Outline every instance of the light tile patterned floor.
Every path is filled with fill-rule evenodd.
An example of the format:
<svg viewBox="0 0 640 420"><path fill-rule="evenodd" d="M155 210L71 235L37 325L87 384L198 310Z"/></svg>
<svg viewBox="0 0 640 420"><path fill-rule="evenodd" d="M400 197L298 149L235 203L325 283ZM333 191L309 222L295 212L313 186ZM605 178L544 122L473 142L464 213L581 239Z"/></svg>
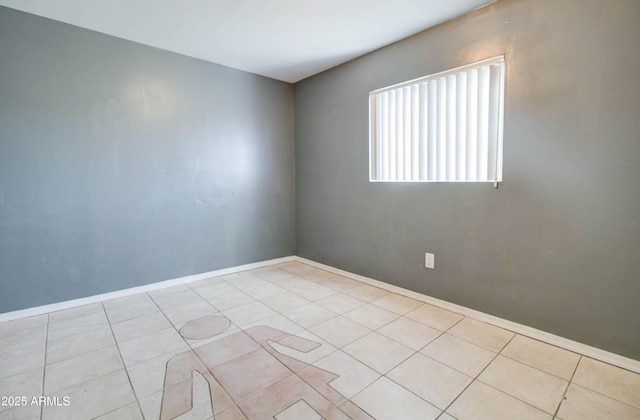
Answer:
<svg viewBox="0 0 640 420"><path fill-rule="evenodd" d="M640 375L426 304L296 262L292 262L0 324L0 419L170 419L297 419L500 419L527 418L589 419L593 418L640 419Z"/></svg>

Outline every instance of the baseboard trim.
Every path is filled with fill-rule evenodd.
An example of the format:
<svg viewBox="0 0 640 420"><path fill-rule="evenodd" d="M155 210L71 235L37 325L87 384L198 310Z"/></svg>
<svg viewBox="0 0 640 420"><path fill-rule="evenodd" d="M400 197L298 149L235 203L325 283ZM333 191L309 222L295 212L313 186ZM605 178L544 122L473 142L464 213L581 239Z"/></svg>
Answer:
<svg viewBox="0 0 640 420"><path fill-rule="evenodd" d="M442 300L386 283L297 256L289 256L280 258L221 269L199 274L191 275L107 293L15 311L0 314L0 322L9 321L72 308L85 305L184 284L213 277L235 273L293 261L299 262L395 293L427 303L534 339L607 363L626 369L633 372L640 373L640 361L629 358L556 335L521 324Z"/></svg>
<svg viewBox="0 0 640 420"><path fill-rule="evenodd" d="M85 305L151 291L188 283L213 277L231 274L286 262L294 261L294 256L285 257L237 266L212 271L158 282L87 297L50 304L4 313L0 313L0 322L9 321L72 308Z"/></svg>
<svg viewBox="0 0 640 420"><path fill-rule="evenodd" d="M386 290L436 306L513 332L522 335L604 362L640 374L640 361L629 358L578 342L521 324L442 300L363 276L339 269L301 257L295 256L293 260Z"/></svg>

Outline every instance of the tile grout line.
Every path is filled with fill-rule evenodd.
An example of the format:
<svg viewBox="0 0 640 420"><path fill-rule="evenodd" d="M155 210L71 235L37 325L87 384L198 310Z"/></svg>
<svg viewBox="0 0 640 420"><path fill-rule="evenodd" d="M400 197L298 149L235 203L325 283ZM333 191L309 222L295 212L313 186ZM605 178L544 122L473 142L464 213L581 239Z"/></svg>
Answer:
<svg viewBox="0 0 640 420"><path fill-rule="evenodd" d="M409 348L417 353L421 353L421 351L440 337L446 333L433 327L428 326L419 322L406 317L404 315L400 315L399 317L389 323L384 325L376 330L371 330L397 343ZM440 333L437 335L422 346L417 350L415 350L402 343L398 341L392 337L388 337L388 336L378 331L388 325L402 318L416 322L423 326L434 329ZM443 362L438 362L441 363Z"/></svg>
<svg viewBox="0 0 640 420"><path fill-rule="evenodd" d="M477 344L466 339L452 334L447 334L450 336L488 351L495 354L491 361L482 370L477 376L479 376L495 359L499 355L505 358L541 372L562 380L567 381L567 380L555 374L546 371L539 368L535 366L530 365L520 360L514 358L507 355L502 354L505 348L518 336L527 337L520 334L501 327L495 327L514 334L514 336L504 345L502 347L498 352L496 352L483 346ZM541 341L536 339L531 339L541 343L549 345L560 349L577 355L583 357L580 353L576 353ZM449 333L447 332L460 322L461 322L468 317L464 316L463 318L447 330L442 333L438 338L443 335ZM448 366L457 371L466 375L467 373L461 372L454 367L449 366L446 363L440 362Z"/></svg>
<svg viewBox="0 0 640 420"><path fill-rule="evenodd" d="M173 328L175 330L179 333L179 332L174 324L168 317L152 296L147 292L143 292L150 300L160 312L165 319L166 319L170 326L169 328ZM120 353L120 355L124 365L125 366L125 370L135 397L142 416L146 418L141 406L140 401L138 397L130 377L129 375L129 371L125 363L124 364L124 359ZM190 344L181 336L181 338L189 348L192 351ZM169 354L176 350L173 350L155 357L160 357L164 355ZM119 352L120 352L119 346L114 334L114 341L116 341L116 345ZM209 305L213 307L213 306L198 294L199 297L206 301ZM163 384L162 390L157 392L164 392L164 379ZM144 362L137 363L132 367L136 366L147 361L142 361ZM162 408L162 401L161 399L160 413ZM192 288L187 285L189 289L195 292ZM154 394L150 394L150 395L145 397L145 398L149 397ZM166 373L166 362L165 364L165 375ZM213 308L217 311L215 307ZM140 316L145 316L144 314ZM121 322L126 322L125 320ZM112 332L113 335L113 329ZM105 311L106 313L106 308ZM134 319L136 318L131 318ZM142 337L145 335L141 336Z"/></svg>
<svg viewBox="0 0 640 420"><path fill-rule="evenodd" d="M518 398L512 395L489 384L479 380L474 380L474 382L478 381L484 385L489 387L498 392L516 400L528 406L549 416L553 415L544 410Z"/></svg>
<svg viewBox="0 0 640 420"><path fill-rule="evenodd" d="M398 317L375 329L371 329L368 333L359 338L357 338L349 343L346 344L341 347L335 347L339 350L363 364L386 378L387 374L420 352L424 348L441 336L445 332L442 332L418 350L414 350L414 349L398 341L377 331L396 321L401 318L404 318L404 315L399 315ZM367 336L373 334L371 333L376 333L394 342L395 343L407 348L413 352L408 356L389 369L386 373L381 373L377 371L371 366L370 366L362 360L359 360L358 358L343 350L343 348ZM370 328L366 326L358 323L358 324L368 328ZM397 384L401 387L403 385ZM397 313L391 312L397 315ZM391 378L387 378L391 381ZM406 312L408 313L412 311ZM423 325L425 324L419 323ZM419 397L423 399L425 398Z"/></svg>
<svg viewBox="0 0 640 420"><path fill-rule="evenodd" d="M333 351L328 354L321 357L320 359L316 360L316 362L330 356L331 355L338 351L342 351L341 349L333 345L327 341L318 336L308 329L327 321L327 320L312 325L308 327L305 327L297 322L294 321L287 317L280 311L270 308L278 315L291 322L301 328L301 332L306 332L315 337L317 337L324 341L328 344L334 347L334 351ZM294 292L289 289L283 288L284 291L291 293L304 299L310 302L306 304L314 303L324 308L324 307L316 302L324 298L314 300L310 300L305 297L298 294ZM291 373L293 375L296 375L316 392L322 395L319 390L316 390L314 386L310 383L305 380L305 378L301 377L287 366L283 364ZM335 407L335 410L331 411L339 410L339 407L330 400L323 396L329 403ZM245 398L245 400L258 393L264 390L264 388L253 393ZM321 369L314 365L315 361L314 363L301 362L308 366L304 368L311 366ZM269 385L270 386L285 380L291 375L288 376L277 381L273 384ZM246 414L244 412L237 404L234 399L234 402L242 414ZM256 302L262 303L260 299L256 299L255 297L251 296L254 300ZM263 279L279 287L282 287L277 284L269 280ZM336 313L336 315L337 316L330 319L334 319L339 316L343 315ZM242 328L238 326L239 330L243 332L245 331ZM256 343L262 348L265 348L260 343ZM327 287L318 283L314 282L314 283L324 287ZM300 276L298 276L306 280L313 281ZM334 313L335 312L328 308L325 308L326 309ZM349 399L345 398L345 402L348 401L352 401ZM383 374L378 377L384 376ZM354 360L358 360L355 357ZM281 364L283 363L278 360ZM372 369L374 372L376 371ZM339 291L336 292L340 293ZM259 322L260 320L256 321ZM336 289L331 289L334 290ZM305 305L300 305L303 306ZM294 309L296 308L291 308ZM262 318L265 319L267 318Z"/></svg>
<svg viewBox="0 0 640 420"><path fill-rule="evenodd" d="M148 292L142 292L147 296L160 312L170 325L170 327L164 329L172 328L179 333L176 327L167 316L164 311L153 298ZM139 398L138 398L134 387L129 375L128 369L121 354L121 357L125 366L125 370L127 371L127 375L133 391L141 413L144 419L146 417L143 412L141 406ZM176 351L174 350L167 352L155 357L160 357L171 353ZM181 336L181 338L190 349L192 348L189 343ZM137 363L131 367L136 366L147 361L147 360ZM163 381L163 386L162 390L157 392L164 392L164 379ZM145 398L149 397L154 394L147 395ZM166 373L166 362L165 364L165 375ZM138 337L131 339L131 340L135 339L140 337ZM160 409L163 408L161 404ZM148 336L153 333L149 333ZM144 336L139 336L144 338ZM202 299L207 301L204 298ZM115 335L114 338L115 341ZM119 351L119 345L118 349ZM122 321L125 322L127 321ZM113 335L113 330L112 333ZM117 339L116 342L117 344Z"/></svg>
<svg viewBox="0 0 640 420"><path fill-rule="evenodd" d="M149 298L158 309L162 315L169 323L172 328L180 334L176 327L167 316L164 311L158 304L150 293L146 292L146 293ZM164 363L165 372L163 376L163 383L162 389L158 392L162 393L160 404L160 412L159 417L162 413L162 408L164 401L164 385L167 369L167 365L169 361L173 356ZM188 348L192 351L190 344L180 335L180 338L184 341ZM192 392L191 399L193 399L193 383L192 386ZM143 412L140 405L141 412L144 418L145 417ZM158 356L159 357L172 352L167 352L162 355ZM192 290L187 284L187 286L191 291ZM213 401L212 404L212 413L213 411ZM133 384L131 384L131 385L133 389ZM193 408L193 402L192 404L192 410ZM197 358L197 353L196 356ZM140 362L143 363L145 362ZM135 389L134 392L135 394ZM137 395L136 398L137 400Z"/></svg>
<svg viewBox="0 0 640 420"><path fill-rule="evenodd" d="M570 382L570 380L564 378L554 373L549 372L538 367L532 365L521 360L519 360L511 356L499 353L504 358L517 363L536 370L545 374L549 375L566 382ZM578 360L583 356L578 353L573 353L580 357ZM517 337L520 334L516 334ZM542 343L545 344L547 343ZM575 374L575 369L574 372Z"/></svg>
<svg viewBox="0 0 640 420"><path fill-rule="evenodd" d="M248 395L241 401L235 401L231 396L227 390L227 393L234 404L238 409L244 416L247 420L249 418L245 411L239 406L239 402L241 402L247 400L253 396L267 388L276 384L288 378L292 375L295 375L299 377L295 372L279 360L276 358L277 362L279 363L291 372L291 374L277 381L272 384L268 385L264 388L256 391ZM253 339L250 335L245 333L244 329L241 326L237 325L236 326L239 330L241 332L246 335L254 342L259 346L259 349L266 351L262 345ZM247 293L243 292L249 296L253 299L254 299L254 302L258 302L268 307L269 306L265 304L260 301L260 300L255 298ZM271 308L277 315L279 315L285 318L286 319L290 319L281 314L281 312L274 310ZM288 320L295 324L301 327L303 329L300 331L306 331L306 329L297 323L291 320ZM273 284L274 283L268 280L264 279L263 280L267 281L271 284ZM255 321L259 322L263 319L269 318L268 317ZM308 367L309 363L304 362ZM301 379L306 383L303 378L299 378ZM212 373L210 369L210 371L213 376L213 371ZM255 323L251 323L248 325L250 325ZM314 390L316 389L312 387Z"/></svg>
<svg viewBox="0 0 640 420"><path fill-rule="evenodd" d="M462 318L456 322L443 332L444 333L448 332L449 331L454 328L454 327L460 323L465 319L468 317L463 315L462 314ZM450 310L449 312L451 312ZM466 339L465 341L467 341Z"/></svg>
<svg viewBox="0 0 640 420"><path fill-rule="evenodd" d="M248 418L235 399L231 397L230 391L226 389L223 384L218 381L214 374L212 370L202 359L190 342L189 342L181 335L182 338L186 343L189 349L206 369L216 382L224 391L233 403L233 405L229 407L225 408L225 410L219 413L219 414L234 407L246 418ZM229 320L230 327L234 327L238 329L238 332L245 334L247 337L259 346L259 350L260 349L264 348L249 335L245 333L243 328L232 321L225 316L224 313L217 308L210 302L206 299L190 286L188 285L191 290L193 291L205 301L210 306L214 309L222 316ZM224 283L228 284L232 287L241 292L251 297L254 301L259 302L259 301L245 292L223 279L222 279ZM164 312L161 308L159 308L165 317L180 334L180 332L175 326L168 318ZM213 417L215 418L215 408L211 399L211 405ZM246 399L258 392L263 390L259 390L244 398ZM194 405L192 400L192 410ZM193 397L193 388L192 390L192 399ZM289 369L294 375L295 373ZM282 380L286 379L286 377L281 379ZM287 375L288 378L291 375ZM285 366L287 369L289 367ZM270 386L274 384L268 385ZM163 389L164 392L164 386Z"/></svg>
<svg viewBox="0 0 640 420"><path fill-rule="evenodd" d="M141 405L129 373L129 371L122 355L118 341L116 338L112 328L112 324L107 309L104 305L104 301L101 301L100 303L102 307L109 326L109 329L113 338L119 356L122 362L123 367L128 380L141 416L145 418ZM128 404L118 407L111 411L100 415L107 414L114 411L127 405Z"/></svg>
<svg viewBox="0 0 640 420"><path fill-rule="evenodd" d="M422 400L423 400L432 405L434 405L424 399L402 385L397 383L390 378L389 379L386 375L387 373L392 370L399 365L403 363L409 358L420 352L420 350L416 350L410 349L413 353L406 358L401 361L386 372L386 373L382 374L374 369L372 370L380 375L377 377L376 381L383 377L399 386ZM398 319L403 317L405 315L398 314L394 312L395 315L399 315L395 319L388 322L380 326L379 328L372 330L367 334L365 334L365 336L370 334L373 332L377 332L377 330L397 320ZM439 335L432 340L431 339L430 343L434 341L436 339L444 334L460 322L465 318L467 317L463 316L460 320L457 321L453 324L445 331L441 331ZM350 356L352 357L359 362L364 364L364 365L369 367L368 365L361 360L354 356ZM374 304L371 302L364 302L364 304L371 304L377 307L379 307L380 306ZM355 395L357 395L369 386L372 384L370 384L362 390ZM499 353L500 352L496 353L492 361L496 358ZM394 339L387 337L388 338L393 341L397 343ZM340 348L336 347L337 350L344 351ZM308 331L308 329L303 327L304 331ZM350 401L354 404L356 404L351 401L351 398L346 401ZM508 341L510 341L515 337L515 333L514 336ZM345 314L338 314L338 316L342 316ZM422 347L422 348L426 347L429 343ZM281 312L277 313L283 316ZM465 391L463 390L458 396L463 392ZM399 344L403 345L404 346L402 343L398 343ZM502 347L504 348L507 345L505 344L506 345ZM330 355L328 355L324 357L328 357ZM361 326L362 324L357 323ZM433 406L437 409L438 407ZM386 308L382 308L380 309L384 309ZM423 325L425 324L419 323ZM295 323L298 325L300 324ZM353 341L357 341L357 338L356 340ZM470 385L473 381L469 384ZM416 309L418 308L413 308ZM347 354L349 353L344 353Z"/></svg>
<svg viewBox="0 0 640 420"><path fill-rule="evenodd" d="M360 408L364 413L368 414L371 418L375 420L375 417L369 413L366 409L362 407L352 400L359 395L371 386L382 378L384 378L392 382L397 385L402 387L402 386L393 381L389 378L386 377L386 374L380 374L375 380L368 384L356 393L350 398L344 398L349 402L350 402ZM375 369L371 369L378 373ZM351 419L351 416L346 415ZM421 397L416 395L419 399ZM412 391L406 390L410 392ZM367 366L369 365L364 364Z"/></svg>
<svg viewBox="0 0 640 420"><path fill-rule="evenodd" d="M386 375L398 366L396 365L384 374L380 374L378 378L371 383L366 386L348 400L359 407L366 412L366 410L351 400L355 397L363 392L372 385L376 382L383 378L391 382L395 385L399 387L423 401L432 406L438 410L441 410L435 404L429 401L412 390L397 382L391 378ZM408 357L410 358L414 356L417 352ZM362 363L369 367L365 362L359 361ZM370 367L374 371L379 374L379 372L374 369ZM399 363L404 363L408 358ZM359 360L355 358L355 356L354 359Z"/></svg>
<svg viewBox="0 0 640 420"><path fill-rule="evenodd" d="M404 346L404 347L408 348L413 352L407 357L403 359L384 373L381 373L374 368L369 365L365 362L354 355L352 355L341 349L337 349L343 352L350 357L366 366L372 370L380 376L371 383L366 386L357 393L347 400L358 406L362 410L365 412L367 411L351 400L368 388L374 383L383 378L389 381L415 396L421 400L425 402L439 410L441 410L436 405L417 394L403 385L395 381L391 378L387 376L387 374L409 359L417 354L421 354L419 350L415 350L406 346L403 344L396 341L389 337L386 337L384 334L378 333L379 334L386 338ZM374 332L376 332L380 329L403 316L404 315L400 315L399 317L383 325L377 329L373 330L367 334L365 334L362 338L367 336ZM436 337L424 346L422 348L426 347L430 343L434 341L445 332L440 331L442 332ZM352 341L355 342L361 338ZM424 355L422 356L429 357Z"/></svg>
<svg viewBox="0 0 640 420"><path fill-rule="evenodd" d="M640 409L640 406L636 406L627 402L621 400L615 397L608 395L596 390L589 388L585 385L577 384L573 384L576 386L598 395L606 398L635 409ZM581 358L579 359L581 360L584 358L590 358L587 356L579 354ZM569 381L570 386L573 382L573 377L577 371L577 366L573 376L570 383ZM617 367L620 369L627 371L626 369ZM636 372L630 372L634 374ZM595 358L591 360L596 360ZM607 362L600 362L603 363Z"/></svg>
<svg viewBox="0 0 640 420"><path fill-rule="evenodd" d="M501 348L499 352L496 352L494 356L491 360L476 376L472 378L472 380L452 401L443 411L444 414L447 411L473 383L477 381L481 374L493 363L503 350L507 347L509 343L514 340L517 335L514 332L514 336ZM465 316L458 322L460 322L467 317ZM498 391L510 396L510 395L499 390ZM484 384L481 380L480 382ZM515 398L519 401L521 400ZM452 326L450 329L454 327ZM489 386L491 385L485 384ZM473 344L475 343L470 343Z"/></svg>
<svg viewBox="0 0 640 420"><path fill-rule="evenodd" d="M331 318L306 327L291 319L279 311L262 302L262 299L256 299L255 297L251 296L254 300L268 307L276 313L297 325L305 331L308 331L310 334L315 335L310 331L308 329L342 315L323 305L317 302L323 299L336 295L340 292L332 288L325 286L310 279L292 273L285 269L279 268L290 273L292 275L276 280L271 280L265 279L259 276L262 279L277 287L281 288L284 292L280 294L290 293L307 301L305 304L288 309L284 312L295 310L309 304L314 304L337 315ZM335 292L335 293L313 300L299 294L289 288L281 287L276 281L289 278L292 277L298 277L311 282L319 286L324 287ZM268 296L263 299L265 299L272 296Z"/></svg>
<svg viewBox="0 0 640 420"><path fill-rule="evenodd" d="M537 368L529 365L523 362L504 355L502 353L509 344L519 335L525 337L524 335L515 333L511 340L502 348L498 354L499 355L505 358L543 373L545 373L556 378L566 381L566 380L560 377ZM488 384L484 382L480 381L484 384L498 391L510 396L515 399L532 407L536 409L552 416L552 419L555 418L554 414L549 413L544 410L503 391ZM570 382L569 380L567 384L567 389ZM583 356L579 354L580 358ZM559 407L557 407L556 414ZM538 341L540 340L532 339ZM568 351L570 350L562 349ZM577 364L576 367L577 370Z"/></svg>
<svg viewBox="0 0 640 420"><path fill-rule="evenodd" d="M162 312L164 317L168 320L174 329L177 330L177 328L171 320L169 320L166 314L162 308L160 308L155 300L154 301L152 297L150 297L158 309ZM201 296L197 291L192 288L190 289L197 293L201 298L207 302L207 304L217 311L219 312L217 308ZM135 397L141 412L142 414L142 410L140 406L140 404L134 389L134 395ZM192 350L193 350L193 348L190 343L186 342L187 346ZM308 331L308 329L296 323L298 325L305 331ZM254 301L255 302L259 302L259 300L252 296L251 297ZM106 314L107 314L106 309L105 310L104 305L102 305L103 311L104 309ZM231 286L241 291L242 293L242 290L241 290L236 287L232 285ZM276 312L276 313L282 316L283 316L281 312ZM366 304L371 302L363 302L363 304ZM240 331L242 331L242 328L238 327ZM115 340L117 346L117 342L114 336L114 342ZM112 336L114 335L112 330L111 329ZM131 382L131 380L129 377L129 382ZM109 324L111 328L111 323L109 323ZM120 357L122 358L122 356L120 353ZM119 350L119 345L118 347L118 352ZM337 314L335 315L339 315L341 314ZM126 365L125 368L126 370ZM127 374L128 376L128 371Z"/></svg>
<svg viewBox="0 0 640 420"><path fill-rule="evenodd" d="M50 315L50 313L47 313L47 319L45 339L44 358L43 372L42 387L42 395L45 395L45 385L47 366L47 352L49 340ZM40 410L40 419L42 420L44 412L44 405L41 405Z"/></svg>
<svg viewBox="0 0 640 420"><path fill-rule="evenodd" d="M562 397L559 404L558 405L553 416L554 419L556 419L562 405L566 399L566 396L575 376L575 375L584 356L582 355L578 355L580 356L572 374L570 378L567 383L567 386L563 393Z"/></svg>
<svg viewBox="0 0 640 420"><path fill-rule="evenodd" d="M63 358L52 363L52 365L68 361L76 357L79 357L95 351L103 350L105 348L110 346L105 344L104 346L95 348L90 350L86 350L69 357ZM68 339L72 339L79 335L84 334L88 332L92 332L93 330L89 331L83 331L77 332L50 340L47 337L47 350L48 348L49 342L55 342L64 340ZM92 315L100 312L98 311L97 311L69 318L62 321L61 322L67 321L74 318ZM107 316L105 311L105 317L107 320L107 325L110 329L110 324ZM46 328L49 330L49 321ZM93 305L102 302L97 302L90 305ZM51 313L62 312L60 311L55 311ZM93 328L97 325L92 325Z"/></svg>
<svg viewBox="0 0 640 420"><path fill-rule="evenodd" d="M177 332L190 350L193 351L189 343L181 336L179 331L171 320L170 320L165 312L155 300L151 294L147 293L154 304L162 314L169 323L171 327ZM166 380L166 376L168 368L168 362L175 356L171 356L164 364L163 382L161 391L162 395L160 403L160 412L159 416L161 417L162 413L162 409L164 402L164 384ZM191 392L192 410L193 408L193 374L192 377ZM193 289L187 284L188 289L193 291ZM213 413L213 402L211 402L212 408ZM195 293L200 296L197 292Z"/></svg>
<svg viewBox="0 0 640 420"><path fill-rule="evenodd" d="M388 339L405 347L413 352L408 356L392 367L385 373L381 373L379 372L357 357L346 352L341 348L336 347L337 351L341 351L350 357L366 366L371 369L379 375L371 384L369 384L353 396L346 400L351 402L357 406L365 412L367 412L363 408L357 405L352 399L381 378L385 378L403 389L408 392L412 394L421 400L426 402L431 405L437 409L439 408L403 385L398 383L392 379L386 376L388 373L410 358L421 352L419 351L444 334L464 319L467 317L462 315L462 318L457 321L444 331L438 330L441 333L428 343L423 346L420 350L414 350L399 342L378 332L378 330L396 321L401 318L405 318L411 320L411 318L406 318L406 313L403 315L389 310L373 303L377 300L389 295L397 293L390 292L385 295L371 301L363 301L356 297L344 292L338 291L338 293L344 293L345 295L353 297L365 303L359 307L352 310L348 311L343 314L338 314L338 316L343 316L363 306L368 304L380 309L387 311L394 314L399 316L382 325L375 329L370 329L370 332L359 338L354 340L350 343L343 346L344 347L374 332L379 334ZM424 302L421 302L421 305L406 312L409 313L419 308L425 304ZM360 323L356 321L351 320L359 325L363 326L369 329L369 327ZM420 324L432 328L434 328L415 320L412 320ZM358 282L362 284L366 284L367 283ZM349 318L345 316L346 319L351 319ZM429 356L423 355L427 358ZM445 412L443 410L441 414ZM442 363L437 361L435 362ZM462 374L467 375L465 374L461 372ZM328 357L328 355L324 357Z"/></svg>

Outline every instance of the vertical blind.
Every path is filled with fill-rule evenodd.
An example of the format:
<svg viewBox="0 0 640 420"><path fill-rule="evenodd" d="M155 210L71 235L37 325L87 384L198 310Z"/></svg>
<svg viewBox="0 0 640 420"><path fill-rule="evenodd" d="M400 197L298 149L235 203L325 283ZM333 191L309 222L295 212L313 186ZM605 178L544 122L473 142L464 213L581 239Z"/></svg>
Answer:
<svg viewBox="0 0 640 420"><path fill-rule="evenodd" d="M420 78L371 92L369 96L370 136L370 180L390 182L502 182L502 151L504 79L504 56L499 56L433 75Z"/></svg>

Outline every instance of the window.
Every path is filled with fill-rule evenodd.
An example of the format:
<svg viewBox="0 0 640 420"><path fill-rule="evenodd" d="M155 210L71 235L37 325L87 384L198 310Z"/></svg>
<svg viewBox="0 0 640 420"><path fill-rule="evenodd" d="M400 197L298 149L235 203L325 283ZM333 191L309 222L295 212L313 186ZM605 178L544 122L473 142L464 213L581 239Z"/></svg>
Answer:
<svg viewBox="0 0 640 420"><path fill-rule="evenodd" d="M502 182L502 152L504 77L504 55L370 92L369 97L370 132L370 181L377 182L495 182Z"/></svg>

